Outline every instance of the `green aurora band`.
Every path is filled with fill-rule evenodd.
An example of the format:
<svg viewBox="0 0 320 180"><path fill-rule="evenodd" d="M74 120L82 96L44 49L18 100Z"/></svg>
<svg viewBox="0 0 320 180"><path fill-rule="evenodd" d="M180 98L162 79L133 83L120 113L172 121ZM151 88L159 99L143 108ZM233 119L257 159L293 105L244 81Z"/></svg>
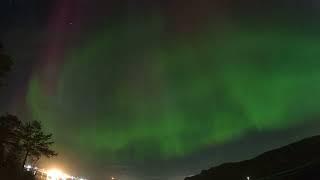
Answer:
<svg viewBox="0 0 320 180"><path fill-rule="evenodd" d="M152 23L142 22L115 26L95 33L95 39L86 40L83 46L75 48L67 55L57 82L57 89L54 95L48 95L42 90L39 76L34 75L29 86L28 101L33 117L42 121L56 135L56 141L63 142L71 147L78 147L79 151L103 154L111 153L114 159L139 159L158 157L166 159L180 157L205 148L240 138L250 131L269 131L290 128L319 115L320 99L320 39L303 31L293 33L290 26L267 28L256 26L232 26L219 30L207 30L192 38L186 38L182 35L177 38L163 38L165 34L164 28L158 20Z"/></svg>

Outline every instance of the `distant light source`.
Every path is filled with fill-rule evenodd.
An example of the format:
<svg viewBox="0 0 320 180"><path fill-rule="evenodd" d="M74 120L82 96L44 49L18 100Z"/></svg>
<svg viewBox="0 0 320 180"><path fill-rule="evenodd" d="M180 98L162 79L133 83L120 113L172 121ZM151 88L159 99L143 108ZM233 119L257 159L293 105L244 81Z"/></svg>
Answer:
<svg viewBox="0 0 320 180"><path fill-rule="evenodd" d="M70 176L62 172L61 170L57 169L50 169L52 170L48 170L47 173L47 179L54 180L65 180L70 177Z"/></svg>
<svg viewBox="0 0 320 180"><path fill-rule="evenodd" d="M115 180L116 178L115 177L111 177L111 180Z"/></svg>
<svg viewBox="0 0 320 180"><path fill-rule="evenodd" d="M246 177L247 180L251 180L250 179L249 175L248 177Z"/></svg>

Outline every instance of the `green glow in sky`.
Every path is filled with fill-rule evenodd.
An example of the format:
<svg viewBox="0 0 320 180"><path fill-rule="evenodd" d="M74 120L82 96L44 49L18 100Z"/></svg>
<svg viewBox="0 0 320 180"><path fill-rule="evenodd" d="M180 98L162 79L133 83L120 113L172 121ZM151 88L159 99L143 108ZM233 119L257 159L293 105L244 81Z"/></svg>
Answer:
<svg viewBox="0 0 320 180"><path fill-rule="evenodd" d="M91 34L80 47L74 48L66 57L58 78L56 92L52 95L46 95L36 74L30 82L28 100L33 117L43 121L55 135L59 141L74 147L79 147L79 151L88 151L99 154L110 153L114 159L138 159L159 157L164 159L183 156L216 144L229 142L242 136L251 131L266 131L288 128L319 115L320 97L320 68L319 64L320 52L320 40L306 32L291 32L289 27L278 27L266 29L262 27L227 27L228 31L215 30L202 32L197 37L191 38L181 36L175 39L165 38L165 30L157 20L152 23L141 23L129 24L104 29Z"/></svg>

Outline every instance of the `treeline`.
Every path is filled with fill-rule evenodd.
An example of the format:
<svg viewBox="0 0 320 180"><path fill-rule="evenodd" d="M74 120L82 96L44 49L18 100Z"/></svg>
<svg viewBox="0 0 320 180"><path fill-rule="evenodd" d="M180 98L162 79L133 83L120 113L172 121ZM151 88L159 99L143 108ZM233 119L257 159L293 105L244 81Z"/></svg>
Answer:
<svg viewBox="0 0 320 180"><path fill-rule="evenodd" d="M34 175L32 173L26 172L24 166L27 162L32 164L36 164L41 157L41 156L45 156L49 158L58 154L50 148L53 143L52 138L52 134L48 134L44 133L40 121L28 121L30 122L21 121L17 116L6 113L0 117L0 179L21 180L28 180L34 179ZM0 43L0 86L4 85L4 79L7 74L12 68L13 63L11 58L4 53L2 45Z"/></svg>

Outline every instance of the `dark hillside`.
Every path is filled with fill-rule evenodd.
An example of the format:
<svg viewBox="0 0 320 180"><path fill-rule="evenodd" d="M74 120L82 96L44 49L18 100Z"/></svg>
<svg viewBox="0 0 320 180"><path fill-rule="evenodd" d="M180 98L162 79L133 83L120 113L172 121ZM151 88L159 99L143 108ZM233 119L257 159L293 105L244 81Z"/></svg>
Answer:
<svg viewBox="0 0 320 180"><path fill-rule="evenodd" d="M231 180L242 180L248 177L252 179L304 179L318 176L318 174L320 178L320 173L319 169L320 165L320 136L316 136L294 143L290 144L281 148L270 151L262 154L250 160L232 163L228 163L212 168L208 170L204 170L198 175L191 177L186 178L186 180L212 180L216 179Z"/></svg>

